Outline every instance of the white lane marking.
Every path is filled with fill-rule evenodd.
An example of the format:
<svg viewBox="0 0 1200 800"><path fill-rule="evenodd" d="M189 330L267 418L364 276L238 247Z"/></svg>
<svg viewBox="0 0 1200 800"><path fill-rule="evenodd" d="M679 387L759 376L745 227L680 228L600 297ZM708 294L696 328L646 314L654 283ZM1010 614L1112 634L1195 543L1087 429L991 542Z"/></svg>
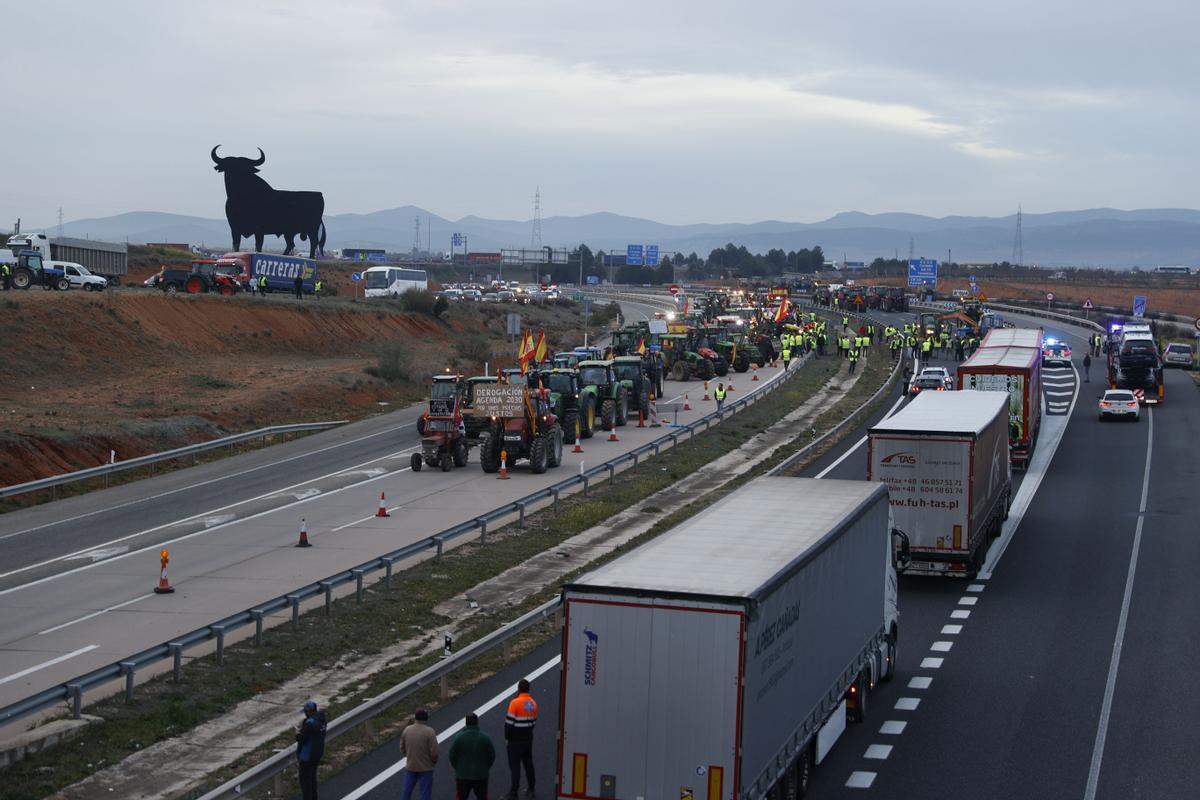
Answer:
<svg viewBox="0 0 1200 800"><path fill-rule="evenodd" d="M205 528L209 528L226 523L236 518L237 514L223 514L204 518L203 523Z"/></svg>
<svg viewBox="0 0 1200 800"><path fill-rule="evenodd" d="M978 583L969 584L966 590L967 592L978 593L984 591L986 585Z"/></svg>
<svg viewBox="0 0 1200 800"><path fill-rule="evenodd" d="M214 532L230 525L246 522L297 506L306 504L318 498L312 497L262 511L243 518L179 536L118 555L108 559L105 563L156 550L199 536ZM94 563L51 575L0 591L0 597L90 569L100 562ZM68 554L0 574L0 578L27 571L38 567L71 559L75 554ZM326 497L373 482L381 478L397 474L410 468L406 467L386 475L370 478L335 489L320 496ZM115 541L123 541L147 534L166 527L172 527L174 522L125 536Z"/></svg>
<svg viewBox="0 0 1200 800"><path fill-rule="evenodd" d="M406 758L401 758L344 796L341 800L357 800L371 792L404 769L406 765ZM514 695L518 686L514 683L475 710L476 715L481 716ZM531 683L551 669L558 665L562 655L557 655L525 677ZM437 739L439 744L459 732L466 725L461 719L438 734Z"/></svg>
<svg viewBox="0 0 1200 800"><path fill-rule="evenodd" d="M368 477L376 477L380 475L385 474L388 470L381 468L372 468L370 469L353 470L343 473L346 475L362 475Z"/></svg>
<svg viewBox="0 0 1200 800"><path fill-rule="evenodd" d="M898 735L902 734L907 725L906 721L889 720L884 722L881 727L879 733L885 735Z"/></svg>
<svg viewBox="0 0 1200 800"><path fill-rule="evenodd" d="M16 680L45 668L62 662L77 656L91 651L97 649L100 645L89 645L84 647L34 666L10 675L0 679L0 685Z"/></svg>
<svg viewBox="0 0 1200 800"><path fill-rule="evenodd" d="M981 579L990 578L1015 534L1037 491L1048 472L1050 464L1066 430L1082 387L1077 379L1075 391L1070 403L1070 410L1066 419L1049 431L1043 430L1040 442L1027 467L1026 473L1019 490L1013 500L1009 513L1009 519L1004 522L1002 535L989 549L987 557L978 577Z"/></svg>
<svg viewBox="0 0 1200 800"><path fill-rule="evenodd" d="M246 475L257 471L360 442L377 436L394 434L394 427L385 430L314 450L237 472L225 474L207 480L107 507L64 518L0 536L0 541L53 526L72 522L92 516L169 496L180 492L192 490L213 483ZM335 475L337 472L292 485L298 486ZM214 511L224 510L238 504L233 504ZM261 499L270 495L261 495L250 500ZM200 514L187 519L193 519L204 514ZM372 463L376 458L362 464Z"/></svg>
<svg viewBox="0 0 1200 800"><path fill-rule="evenodd" d="M114 556L123 554L129 550L129 546L119 546L117 547L102 548L81 553L63 558L68 561L75 560L91 560L93 563L110 558Z"/></svg>
<svg viewBox="0 0 1200 800"><path fill-rule="evenodd" d="M1072 391L1045 391L1044 394L1048 397L1070 397L1075 393Z"/></svg>
<svg viewBox="0 0 1200 800"><path fill-rule="evenodd" d="M836 460L814 477L818 479L824 478L827 474L837 467L847 458L860 447L867 442L868 437L864 435ZM884 415L883 419L886 419L892 415L903 401L904 397L900 397L894 404Z"/></svg>
<svg viewBox="0 0 1200 800"><path fill-rule="evenodd" d="M105 613L122 608L140 601L153 597L154 593L149 593L103 609L59 625L38 632L38 636L49 634L84 621L97 617Z"/></svg>
<svg viewBox="0 0 1200 800"><path fill-rule="evenodd" d="M973 606L977 604L979 598L975 597L970 597L964 596L959 599L958 604L968 606Z"/></svg>
<svg viewBox="0 0 1200 800"><path fill-rule="evenodd" d="M917 676L910 679L908 686L907 688L921 690L928 689L934 678L926 676Z"/></svg>
<svg viewBox="0 0 1200 800"><path fill-rule="evenodd" d="M1107 733L1124 640L1138 560L1146 510L1152 458L1153 432L1153 410L1148 408L1149 423L1142 490L1122 602L1110 662L1085 792L1083 800L1092 800L1096 797Z"/></svg>
<svg viewBox="0 0 1200 800"><path fill-rule="evenodd" d="M955 609L950 614L951 618L956 619L968 619L972 611L964 609Z"/></svg>
<svg viewBox="0 0 1200 800"><path fill-rule="evenodd" d="M947 624L942 626L941 633L943 635L956 635L962 632L963 625L959 624Z"/></svg>
<svg viewBox="0 0 1200 800"><path fill-rule="evenodd" d="M876 760L886 760L889 756L893 748L893 745L871 744L864 754L864 758Z"/></svg>
<svg viewBox="0 0 1200 800"><path fill-rule="evenodd" d="M921 662L920 667L923 669L937 669L942 666L944 659L939 657L926 657Z"/></svg>
<svg viewBox="0 0 1200 800"><path fill-rule="evenodd" d="M898 698L894 706L894 710L907 711L911 711L916 710L921 702L919 698L909 697Z"/></svg>
<svg viewBox="0 0 1200 800"><path fill-rule="evenodd" d="M849 788L864 789L869 789L875 780L877 773L868 771L853 771L844 785Z"/></svg>
<svg viewBox="0 0 1200 800"><path fill-rule="evenodd" d="M321 489L317 488L311 488L304 491L292 493L292 498L299 500L306 499L321 493Z"/></svg>
<svg viewBox="0 0 1200 800"><path fill-rule="evenodd" d="M953 646L953 641L936 641L931 645L930 650L934 652L949 652Z"/></svg>
<svg viewBox="0 0 1200 800"><path fill-rule="evenodd" d="M156 526L121 537L102 544L101 548L141 536L156 532L163 529L177 526L184 523L205 518L207 516L248 503L274 496L287 490L335 476L347 470L366 465L390 456L378 457L354 466L341 469L316 478L310 479L279 490L273 491L227 505L178 520ZM1 579L49 564L54 563L60 560L65 560L81 553L88 552L88 550L81 550L33 564L6 572L0 574ZM398 451L398 454L403 454L419 448L419 445L402 451ZM302 502L306 502L313 498L307 498L304 500L290 505L295 505ZM286 508L290 506L286 505L279 508ZM0 593L2 595L12 589ZM10 534L9 536L18 535L16 534Z"/></svg>

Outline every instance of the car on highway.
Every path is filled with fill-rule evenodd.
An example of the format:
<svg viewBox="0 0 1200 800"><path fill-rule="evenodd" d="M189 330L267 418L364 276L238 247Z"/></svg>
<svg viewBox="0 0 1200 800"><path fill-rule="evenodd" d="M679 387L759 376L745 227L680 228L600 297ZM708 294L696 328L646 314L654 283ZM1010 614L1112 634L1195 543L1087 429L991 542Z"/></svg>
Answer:
<svg viewBox="0 0 1200 800"><path fill-rule="evenodd" d="M948 370L943 367L926 367L921 370L917 377L934 376L940 380L944 388L948 390L952 389L954 385L953 379Z"/></svg>
<svg viewBox="0 0 1200 800"><path fill-rule="evenodd" d="M909 386L908 392L909 396L915 396L925 391L946 391L948 388L942 378L935 374L927 374L923 373L913 378Z"/></svg>
<svg viewBox="0 0 1200 800"><path fill-rule="evenodd" d="M1137 398L1132 391L1124 389L1111 389L1105 391L1099 402L1098 417L1101 422L1110 417L1132 418L1136 423L1140 418L1140 410Z"/></svg>
<svg viewBox="0 0 1200 800"><path fill-rule="evenodd" d="M493 291L491 292L487 292L483 294L482 301L486 303L497 303L501 302L500 293Z"/></svg>
<svg viewBox="0 0 1200 800"><path fill-rule="evenodd" d="M1065 343L1052 339L1047 339L1043 345L1042 354L1042 366L1060 365L1069 367L1071 363L1071 348Z"/></svg>
<svg viewBox="0 0 1200 800"><path fill-rule="evenodd" d="M477 289L467 289L462 291L462 299L466 301L477 302L481 302L483 298L483 295L481 291Z"/></svg>
<svg viewBox="0 0 1200 800"><path fill-rule="evenodd" d="M1192 346L1184 343L1169 343L1163 353L1163 361L1166 366L1177 366L1186 369L1192 369L1194 362L1194 358Z"/></svg>

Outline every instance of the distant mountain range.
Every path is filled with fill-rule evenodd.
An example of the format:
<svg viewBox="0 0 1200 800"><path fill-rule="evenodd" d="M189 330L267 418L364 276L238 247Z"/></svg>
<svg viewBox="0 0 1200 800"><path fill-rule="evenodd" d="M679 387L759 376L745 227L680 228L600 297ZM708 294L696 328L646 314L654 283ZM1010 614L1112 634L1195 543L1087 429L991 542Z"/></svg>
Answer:
<svg viewBox="0 0 1200 800"><path fill-rule="evenodd" d="M911 240L914 255L942 259L949 253L958 262L984 262L1012 260L1017 217L931 217L913 214L844 212L817 223L773 222L673 225L605 212L573 217L551 217L541 220L542 243L558 247L573 247L582 242L594 249L623 253L628 243L657 244L662 252L679 251L703 255L730 242L760 253L773 248L792 250L820 245L830 259L871 262L876 257L908 257ZM1188 209L1119 210L1105 208L1022 215L1024 262L1028 264L1119 267L1165 265L1200 265L1200 211ZM471 215L454 222L412 205L370 213L327 215L328 249L351 247L383 248L391 252L409 252L413 244L414 218L420 217L422 249L428 240L434 251L447 251L452 233L464 233L470 251L489 251L530 246L532 221L488 219ZM136 243L184 242L222 248L230 244L226 221L158 212L131 212L109 217L65 222L63 235ZM268 240L267 247L279 246L279 240Z"/></svg>

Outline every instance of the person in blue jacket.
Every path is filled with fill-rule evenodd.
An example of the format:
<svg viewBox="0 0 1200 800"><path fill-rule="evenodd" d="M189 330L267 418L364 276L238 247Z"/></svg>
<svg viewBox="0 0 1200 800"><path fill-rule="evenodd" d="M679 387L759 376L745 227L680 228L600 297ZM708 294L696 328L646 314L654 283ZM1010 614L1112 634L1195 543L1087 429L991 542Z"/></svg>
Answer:
<svg viewBox="0 0 1200 800"><path fill-rule="evenodd" d="M296 737L300 787L303 800L317 800L317 771L324 749L327 724L325 713L319 710L316 703L310 700L303 705L304 718L299 727Z"/></svg>

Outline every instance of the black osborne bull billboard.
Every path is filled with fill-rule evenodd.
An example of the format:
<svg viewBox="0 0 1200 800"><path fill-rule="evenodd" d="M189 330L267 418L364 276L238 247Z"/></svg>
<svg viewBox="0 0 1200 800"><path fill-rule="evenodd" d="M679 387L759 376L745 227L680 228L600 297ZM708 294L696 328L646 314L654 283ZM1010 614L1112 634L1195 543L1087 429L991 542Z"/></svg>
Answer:
<svg viewBox="0 0 1200 800"><path fill-rule="evenodd" d="M254 237L255 252L262 252L264 238L268 235L283 237L286 243L285 254L291 254L295 248L295 236L310 243L310 258L315 258L319 248L323 256L326 233L322 219L324 207L323 194L315 191L290 191L276 190L258 175L258 169L265 161L265 155L260 147L258 159L239 157L217 157L218 144L210 152L216 171L223 173L227 197L225 209L232 236L233 251L239 251L242 237Z"/></svg>

